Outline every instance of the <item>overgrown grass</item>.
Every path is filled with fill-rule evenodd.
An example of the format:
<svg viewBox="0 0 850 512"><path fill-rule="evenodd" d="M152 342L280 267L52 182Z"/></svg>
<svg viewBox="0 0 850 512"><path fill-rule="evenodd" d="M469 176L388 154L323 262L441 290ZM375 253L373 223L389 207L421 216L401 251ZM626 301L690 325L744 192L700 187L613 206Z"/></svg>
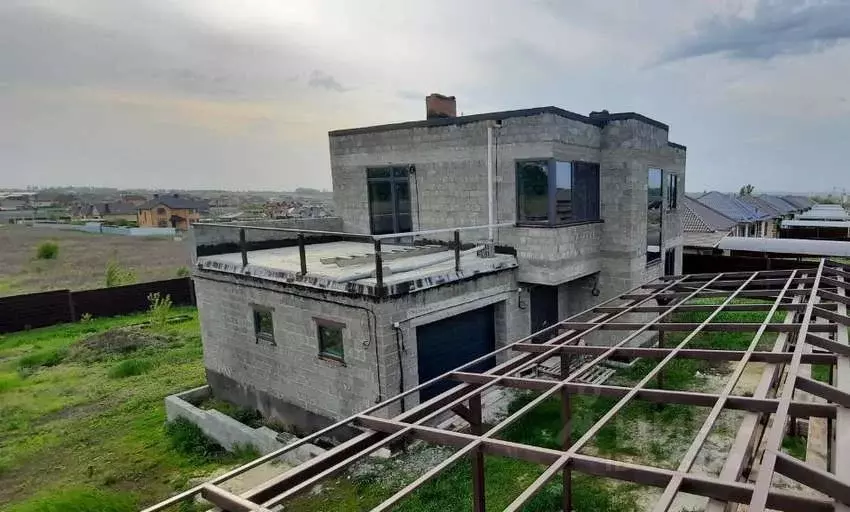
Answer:
<svg viewBox="0 0 850 512"><path fill-rule="evenodd" d="M109 510L113 501L122 505L128 500L132 508L117 508L113 510L135 510L183 489L191 478L202 477L217 469L235 464L244 457L199 458L174 449L165 431L164 396L205 383L197 312L191 308L175 308L172 313L186 315L190 320L180 323L169 323L159 335L168 336L169 342L152 347L140 347L131 354L112 353L93 361L58 357L87 335L116 327L144 323L147 313L113 318L95 318L85 323L69 324L0 336L0 510L24 511L39 510ZM150 362L143 378L110 379L110 374L135 372L139 365L132 360ZM91 489L102 489L96 507L86 506ZM116 501L103 497L117 495ZM18 368L28 368L24 376Z"/></svg>
<svg viewBox="0 0 850 512"><path fill-rule="evenodd" d="M136 510L134 497L126 493L110 491L85 487L76 487L78 488L64 489L50 492L13 507L7 512L129 512Z"/></svg>
<svg viewBox="0 0 850 512"><path fill-rule="evenodd" d="M813 379L822 382L826 383L830 383L830 365L823 364L811 365L811 374Z"/></svg>
<svg viewBox="0 0 850 512"><path fill-rule="evenodd" d="M148 372L153 366L151 361L143 359L128 359L118 363L109 370L108 374L109 378L116 379L141 375Z"/></svg>

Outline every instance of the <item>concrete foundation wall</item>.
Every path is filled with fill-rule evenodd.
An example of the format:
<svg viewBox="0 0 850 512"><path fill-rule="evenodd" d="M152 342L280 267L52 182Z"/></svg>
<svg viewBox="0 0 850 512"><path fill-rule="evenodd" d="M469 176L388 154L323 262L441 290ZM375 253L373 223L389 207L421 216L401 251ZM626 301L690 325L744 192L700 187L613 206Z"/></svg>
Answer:
<svg viewBox="0 0 850 512"><path fill-rule="evenodd" d="M204 386L186 392L168 396L165 400L167 422L183 417L199 427L204 434L217 442L227 450L231 451L239 446L252 446L264 455L282 448L286 445L297 440L293 435L281 434L267 427L252 428L216 410L202 410L190 402L208 397L210 393L210 386ZM297 465L323 453L323 449L309 443L284 453L279 460L291 465ZM279 437L286 439L286 443L280 441Z"/></svg>

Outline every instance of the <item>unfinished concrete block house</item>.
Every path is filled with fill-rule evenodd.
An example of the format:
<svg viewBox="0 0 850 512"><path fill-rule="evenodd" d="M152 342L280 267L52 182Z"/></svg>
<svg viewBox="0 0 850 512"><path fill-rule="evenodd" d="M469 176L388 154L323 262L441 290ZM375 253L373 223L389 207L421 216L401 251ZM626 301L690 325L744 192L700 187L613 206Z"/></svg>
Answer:
<svg viewBox="0 0 850 512"><path fill-rule="evenodd" d="M307 219L249 225L196 223L193 228L196 252L195 285L201 318L207 379L216 396L257 409L269 416L311 432L404 391L644 282L680 272L683 240L680 211L685 181L685 147L670 141L668 125L636 113L593 112L588 117L551 106L457 117L454 97L434 95L427 97L427 119L329 132L334 199L339 218ZM436 385L402 399L385 414L396 414L447 389ZM509 355L505 351L472 367L482 372ZM605 337L587 338L587 343L605 343Z"/></svg>

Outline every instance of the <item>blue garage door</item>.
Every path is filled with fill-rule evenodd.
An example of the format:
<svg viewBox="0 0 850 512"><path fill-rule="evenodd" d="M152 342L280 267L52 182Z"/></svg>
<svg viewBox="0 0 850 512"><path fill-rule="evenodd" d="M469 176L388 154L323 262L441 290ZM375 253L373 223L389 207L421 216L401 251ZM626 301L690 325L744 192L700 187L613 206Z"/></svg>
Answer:
<svg viewBox="0 0 850 512"><path fill-rule="evenodd" d="M417 332L419 383L425 382L446 372L493 351L495 346L494 317L492 305L436 322L418 327ZM435 384L420 392L420 400L424 401L447 390L458 383L445 382ZM492 358L467 369L466 371L483 371L493 367L496 359Z"/></svg>

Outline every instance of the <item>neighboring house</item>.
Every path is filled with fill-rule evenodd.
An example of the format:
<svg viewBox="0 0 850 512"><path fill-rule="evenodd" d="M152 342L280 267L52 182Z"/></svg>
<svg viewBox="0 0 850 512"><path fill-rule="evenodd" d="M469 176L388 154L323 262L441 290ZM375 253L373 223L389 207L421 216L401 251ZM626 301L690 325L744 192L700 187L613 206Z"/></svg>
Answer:
<svg viewBox="0 0 850 512"><path fill-rule="evenodd" d="M783 220L781 227L782 238L850 241L850 213L840 205L824 204L815 204L812 208L790 220Z"/></svg>
<svg viewBox="0 0 850 512"><path fill-rule="evenodd" d="M200 219L202 214L209 212L209 206L206 202L182 196L178 194L160 195L156 194L152 199L137 207L139 227L171 227L181 230L188 230L189 226Z"/></svg>
<svg viewBox="0 0 850 512"><path fill-rule="evenodd" d="M684 249L685 253L704 254L711 254L717 246L718 242L726 236L733 235L736 230L736 221L685 195L683 199L683 208L682 212L684 237Z"/></svg>
<svg viewBox="0 0 850 512"><path fill-rule="evenodd" d="M134 204L126 202L113 202L109 203L101 203L94 205L101 218L105 220L116 220L137 221L137 208Z"/></svg>
<svg viewBox="0 0 850 512"><path fill-rule="evenodd" d="M785 215L781 210L777 208L771 203L761 196L744 195L739 197L740 200L746 203L755 209L756 213L768 215L769 219L765 227L764 237L771 238L779 237L780 224Z"/></svg>
<svg viewBox="0 0 850 512"><path fill-rule="evenodd" d="M792 195L788 195L780 197L784 200L797 207L800 212L803 212L811 208L815 205L815 202L808 198L804 196Z"/></svg>
<svg viewBox="0 0 850 512"><path fill-rule="evenodd" d="M770 214L764 211L760 211L737 196L736 195L712 191L690 197L695 200L727 217L733 219L737 224L733 235L747 237L763 237L767 235L768 227L773 222Z"/></svg>
<svg viewBox="0 0 850 512"><path fill-rule="evenodd" d="M33 207L36 200L36 193L32 192L12 192L10 193L0 194L0 210L14 210L27 209Z"/></svg>
<svg viewBox="0 0 850 512"><path fill-rule="evenodd" d="M72 219L80 220L93 219L101 219L101 214L97 205L89 203L83 203L81 204L77 204L69 208L69 214Z"/></svg>
<svg viewBox="0 0 850 512"><path fill-rule="evenodd" d="M453 97L428 97L426 120L329 132L335 210L341 217L264 221L262 230L235 224L195 224L192 230L196 253L194 279L202 328L207 379L216 396L262 411L264 415L308 429L319 428L418 384L665 273L682 273L682 214L686 148L668 140L669 126L639 114L598 112L585 116L551 106L456 117ZM407 408L444 390L428 388L404 401ZM595 332L583 338L586 343L608 343L611 338ZM272 230L273 226L312 230L302 234ZM498 361L486 360L476 366L484 369ZM462 229L491 224L491 229ZM534 340L558 334L554 329Z"/></svg>
<svg viewBox="0 0 850 512"><path fill-rule="evenodd" d="M773 208L781 214L783 219L788 219L792 218L794 214L801 212L802 210L779 196L767 194L761 194L759 197L765 202L770 204Z"/></svg>
<svg viewBox="0 0 850 512"><path fill-rule="evenodd" d="M148 201L148 197L143 195L135 194L122 194L121 198L121 202L126 203L132 204L134 206L140 206Z"/></svg>

